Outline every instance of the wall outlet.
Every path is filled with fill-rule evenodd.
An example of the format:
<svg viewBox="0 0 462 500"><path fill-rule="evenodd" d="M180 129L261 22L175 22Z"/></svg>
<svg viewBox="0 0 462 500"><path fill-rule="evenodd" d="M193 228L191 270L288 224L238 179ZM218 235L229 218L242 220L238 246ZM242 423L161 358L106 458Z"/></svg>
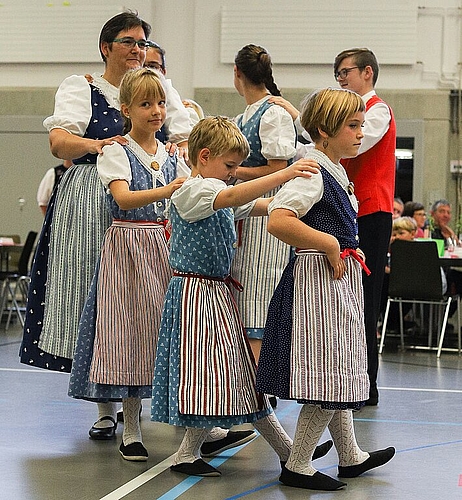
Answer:
<svg viewBox="0 0 462 500"><path fill-rule="evenodd" d="M462 174L462 160L451 160L450 163L450 172L456 174Z"/></svg>

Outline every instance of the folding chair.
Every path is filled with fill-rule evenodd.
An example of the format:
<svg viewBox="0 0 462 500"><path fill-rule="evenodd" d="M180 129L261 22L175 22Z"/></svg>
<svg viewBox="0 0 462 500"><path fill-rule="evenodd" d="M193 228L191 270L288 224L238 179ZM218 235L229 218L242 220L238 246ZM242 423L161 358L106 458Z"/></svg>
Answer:
<svg viewBox="0 0 462 500"><path fill-rule="evenodd" d="M38 232L30 231L27 236L26 240L18 261L17 269L6 272L0 272L0 280L2 280L2 285L0 299L0 319L3 318L3 313L8 312L8 316L5 329L8 329L13 312L15 312L22 326L24 326L24 314L30 280L29 273L30 269L29 265L37 236Z"/></svg>
<svg viewBox="0 0 462 500"><path fill-rule="evenodd" d="M388 298L382 328L381 338L379 348L379 354L382 353L385 342L387 323L391 303L398 303L399 311L401 347L404 348L404 323L402 307L403 303L430 304L430 312L428 346L412 346L416 348L437 350L437 358L441 355L451 303L457 301L457 319L458 353L461 354L460 301L460 296L444 296L442 292L442 281L441 270L436 242L432 241L410 241L396 240L391 247L391 259ZM442 321L439 326L437 340L437 347L432 347L433 306L437 306L439 310L443 309ZM453 351L457 349L445 348L443 349ZM442 314L437 314L439 320Z"/></svg>

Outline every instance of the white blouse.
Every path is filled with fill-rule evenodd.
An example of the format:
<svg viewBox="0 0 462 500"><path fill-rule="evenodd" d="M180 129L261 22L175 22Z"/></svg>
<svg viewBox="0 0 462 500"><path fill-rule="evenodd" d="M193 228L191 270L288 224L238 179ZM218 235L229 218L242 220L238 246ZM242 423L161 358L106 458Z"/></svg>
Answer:
<svg viewBox="0 0 462 500"><path fill-rule="evenodd" d="M118 143L114 143L103 147L103 154L98 155L97 162L97 167L98 173L105 187L108 188L111 181L118 180L126 180L129 185L132 179L132 174L128 157L123 147ZM147 154L128 134L124 137L128 139L128 145L131 150L151 174L153 179L154 187L158 179L164 186L166 183L161 169L155 170L150 167L152 161L156 161L159 165L163 165L168 158L168 154L163 143L157 140L157 152L153 155ZM177 177L190 176L190 170L182 158L178 158L177 167Z"/></svg>
<svg viewBox="0 0 462 500"><path fill-rule="evenodd" d="M200 176L191 177L185 181L181 188L174 192L171 198L171 202L175 205L181 218L191 223L207 218L217 212L213 207L216 197L222 190L230 188L224 181L214 178L204 178ZM248 217L254 206L257 201L253 201L240 207L234 207L234 216L236 220Z"/></svg>
<svg viewBox="0 0 462 500"><path fill-rule="evenodd" d="M288 112L278 105L272 105L263 115L260 122L259 133L262 145L261 154L268 160L275 159L288 160L294 157L296 152L295 146L296 136L293 119ZM254 115L263 102L269 99L272 95L268 95L256 102L246 107L244 113L236 117L236 121L242 115L242 126Z"/></svg>
<svg viewBox="0 0 462 500"><path fill-rule="evenodd" d="M297 177L284 184L270 203L268 209L268 214L276 209L281 208L289 210L296 214L297 218L301 218L322 198L324 189L322 175L318 173L309 178L301 177ZM343 166L339 164L334 164L323 152L313 148L309 152L306 157L315 160L331 174L342 187L348 195L353 208L357 213L358 207L358 203L356 197L347 190L350 182Z"/></svg>
<svg viewBox="0 0 462 500"><path fill-rule="evenodd" d="M54 128L61 128L75 135L83 137L90 121L92 113L91 98L91 90L85 76L73 75L66 78L58 88L55 98L55 107L53 115L45 119L43 123L48 132ZM189 113L184 106L178 93L173 87L171 81L166 79L162 76L161 80L165 90L167 115L165 121L168 139L173 142L180 142L188 139L192 126ZM119 89L108 82L98 74L92 74L93 85L99 88L110 106L120 111L119 94Z"/></svg>

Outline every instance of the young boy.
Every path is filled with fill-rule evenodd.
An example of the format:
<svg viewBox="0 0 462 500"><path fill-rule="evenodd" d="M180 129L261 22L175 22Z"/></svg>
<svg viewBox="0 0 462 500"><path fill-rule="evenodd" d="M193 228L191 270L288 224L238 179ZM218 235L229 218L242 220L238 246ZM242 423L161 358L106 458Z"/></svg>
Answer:
<svg viewBox="0 0 462 500"><path fill-rule="evenodd" d="M216 476L222 474L200 458L200 448L213 427L228 427L251 422L274 449L283 463L288 459L293 442L282 428L265 396L257 394L255 387L255 362L229 286L241 286L228 275L236 243L235 220L243 217L266 215L269 199L254 200L275 187L297 176L311 176L310 172L317 172L316 162L303 159L282 171L234 186L226 185L235 174L237 168L250 152L248 142L234 123L225 117L207 117L195 126L189 138L189 156L192 167L191 175L171 199L170 218L172 229L169 260L174 272L166 296L159 335L153 384L152 420L186 427L185 436L175 457L171 470L191 475ZM330 448L333 442L329 441L318 447L317 456L323 456Z"/></svg>

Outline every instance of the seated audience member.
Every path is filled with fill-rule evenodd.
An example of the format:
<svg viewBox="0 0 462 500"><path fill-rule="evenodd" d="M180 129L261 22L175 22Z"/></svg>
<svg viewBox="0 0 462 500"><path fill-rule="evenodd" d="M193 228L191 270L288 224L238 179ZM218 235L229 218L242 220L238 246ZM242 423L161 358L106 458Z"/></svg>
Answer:
<svg viewBox="0 0 462 500"><path fill-rule="evenodd" d="M440 199L433 204L431 210L431 215L433 222L433 228L431 234L432 239L441 239L445 240L445 248L451 242L456 244L460 243L453 229L450 228L448 224L451 220L451 206L450 202L444 199Z"/></svg>
<svg viewBox="0 0 462 500"><path fill-rule="evenodd" d="M394 198L393 207L393 220L403 215L404 203L401 198L397 197Z"/></svg>
<svg viewBox="0 0 462 500"><path fill-rule="evenodd" d="M453 229L448 226L452 215L451 205L449 201L445 199L440 199L433 204L431 210L431 215L433 222L433 226L431 234L432 239L443 239L445 243L445 249L450 245L459 245L460 242ZM446 268L447 287L450 294L453 295L462 293L462 272L453 268ZM451 318L456 309L456 302L453 302L450 309L449 315Z"/></svg>
<svg viewBox="0 0 462 500"><path fill-rule="evenodd" d="M425 238L429 237L429 232L427 229L427 217L424 205L419 202L409 201L404 204L402 215L413 218L417 224L417 230L414 238Z"/></svg>

